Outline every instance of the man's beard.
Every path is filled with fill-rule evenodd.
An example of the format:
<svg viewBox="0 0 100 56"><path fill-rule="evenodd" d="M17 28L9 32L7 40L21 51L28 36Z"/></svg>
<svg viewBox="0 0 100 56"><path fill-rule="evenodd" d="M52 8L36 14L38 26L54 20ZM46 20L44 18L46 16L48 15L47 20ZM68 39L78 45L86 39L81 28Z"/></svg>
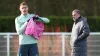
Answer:
<svg viewBox="0 0 100 56"><path fill-rule="evenodd" d="M76 21L75 17L74 19L73 17L73 21Z"/></svg>

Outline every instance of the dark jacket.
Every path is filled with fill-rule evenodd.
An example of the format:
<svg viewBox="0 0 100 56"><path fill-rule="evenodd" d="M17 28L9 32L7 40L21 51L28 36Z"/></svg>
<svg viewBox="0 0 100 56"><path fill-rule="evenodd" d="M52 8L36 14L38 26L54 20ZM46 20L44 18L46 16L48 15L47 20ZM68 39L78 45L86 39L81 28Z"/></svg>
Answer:
<svg viewBox="0 0 100 56"><path fill-rule="evenodd" d="M72 52L77 52L76 53L82 52L86 52L87 48L87 38L89 35L90 31L87 21L88 20L84 17L79 17L79 19L78 19L74 22L71 35L70 42L72 48ZM74 48L74 51L73 50ZM78 51L76 51L76 50L77 50Z"/></svg>

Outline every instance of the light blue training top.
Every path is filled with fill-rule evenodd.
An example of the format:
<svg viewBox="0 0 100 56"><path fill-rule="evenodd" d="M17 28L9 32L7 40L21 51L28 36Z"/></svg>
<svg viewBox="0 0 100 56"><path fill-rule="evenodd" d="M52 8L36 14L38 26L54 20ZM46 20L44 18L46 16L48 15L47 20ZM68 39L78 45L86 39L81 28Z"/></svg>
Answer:
<svg viewBox="0 0 100 56"><path fill-rule="evenodd" d="M30 44L38 43L37 42L37 40L32 37L33 36L25 35L24 32L28 22L26 21L29 20L32 16L33 18L34 14L29 14L25 15L21 14L20 16L16 17L15 22L15 26L17 33L19 36L19 45ZM45 23L49 23L50 22L48 18L40 17L39 17L38 21L41 21Z"/></svg>

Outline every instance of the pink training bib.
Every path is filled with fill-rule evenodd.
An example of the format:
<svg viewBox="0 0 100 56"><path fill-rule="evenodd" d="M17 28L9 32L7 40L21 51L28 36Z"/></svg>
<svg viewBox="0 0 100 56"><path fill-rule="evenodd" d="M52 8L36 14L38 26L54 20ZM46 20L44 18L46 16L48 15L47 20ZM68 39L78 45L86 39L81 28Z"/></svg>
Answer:
<svg viewBox="0 0 100 56"><path fill-rule="evenodd" d="M44 23L42 22L38 22L34 20L33 22L33 18L31 18L28 23L26 28L25 33L26 35L30 35L34 37L34 38L38 40L39 39L40 39L43 33L44 27Z"/></svg>

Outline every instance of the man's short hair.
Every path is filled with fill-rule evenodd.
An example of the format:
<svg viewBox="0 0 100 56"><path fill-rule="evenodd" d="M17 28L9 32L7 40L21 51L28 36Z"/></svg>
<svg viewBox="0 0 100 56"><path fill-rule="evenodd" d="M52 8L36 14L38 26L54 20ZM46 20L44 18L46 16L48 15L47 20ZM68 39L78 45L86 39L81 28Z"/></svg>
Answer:
<svg viewBox="0 0 100 56"><path fill-rule="evenodd" d="M78 12L76 13L81 14L80 10L76 9L74 10L72 11L74 12Z"/></svg>
<svg viewBox="0 0 100 56"><path fill-rule="evenodd" d="M19 6L24 5L28 6L29 5L25 2L23 2L19 4L21 5Z"/></svg>

